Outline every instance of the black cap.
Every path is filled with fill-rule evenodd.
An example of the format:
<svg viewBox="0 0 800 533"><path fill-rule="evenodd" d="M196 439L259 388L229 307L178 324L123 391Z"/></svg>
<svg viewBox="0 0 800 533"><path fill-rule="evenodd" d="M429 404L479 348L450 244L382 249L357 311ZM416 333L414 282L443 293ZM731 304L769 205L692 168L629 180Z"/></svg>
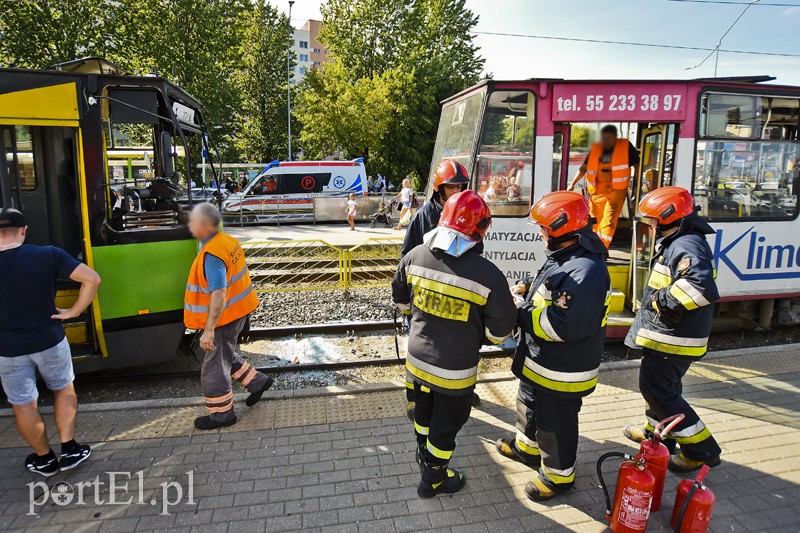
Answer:
<svg viewBox="0 0 800 533"><path fill-rule="evenodd" d="M22 228L26 227L26 222L23 214L18 210L14 208L0 208L0 229L5 228Z"/></svg>

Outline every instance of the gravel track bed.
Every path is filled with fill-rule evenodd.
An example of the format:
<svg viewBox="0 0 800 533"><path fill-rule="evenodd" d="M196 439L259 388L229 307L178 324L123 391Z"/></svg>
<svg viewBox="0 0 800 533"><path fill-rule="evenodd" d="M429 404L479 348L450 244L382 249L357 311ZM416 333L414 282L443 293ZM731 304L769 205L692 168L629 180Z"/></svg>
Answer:
<svg viewBox="0 0 800 533"><path fill-rule="evenodd" d="M328 323L340 321L375 321L392 319L396 310L391 300L391 292L389 287L351 289L347 294L342 290L308 291L277 293L260 293L260 306L251 317L251 327L263 327Z"/></svg>

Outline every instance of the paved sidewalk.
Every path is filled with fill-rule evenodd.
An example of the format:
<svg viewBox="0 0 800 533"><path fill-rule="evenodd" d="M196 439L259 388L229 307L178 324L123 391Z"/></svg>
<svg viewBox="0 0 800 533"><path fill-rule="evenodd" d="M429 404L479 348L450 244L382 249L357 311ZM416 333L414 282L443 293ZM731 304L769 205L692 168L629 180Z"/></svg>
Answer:
<svg viewBox="0 0 800 533"><path fill-rule="evenodd" d="M251 410L241 405L239 424L219 432L200 434L191 428L192 419L203 410L194 400L87 406L79 419L79 440L94 444L93 457L79 468L45 481L51 487L64 480L74 487L100 476L103 488L84 487L84 505L77 505L77 488L69 505L46 502L29 515L29 483L45 479L25 472L21 463L25 453L7 410L0 417L0 531L180 531L281 532L297 530L321 533L437 531L452 532L602 531L605 527L602 497L593 467L601 452L634 449L619 433L624 424L641 420L643 403L637 391L638 366L633 361L614 365L601 372L601 386L584 402L576 488L561 499L543 504L528 503L522 491L532 472L494 452L493 441L511 431L516 382L499 375L477 387L484 402L460 435L453 463L465 471L469 482L460 494L422 501L415 496L418 469L414 461L412 428L403 415L404 395L398 386L370 387L359 393L351 389L275 394ZM725 450L723 466L713 469L707 480L717 499L712 521L713 531L800 531L800 345L718 353L695 365L686 381L686 393ZM115 491L117 502L132 498L131 504L109 505L109 472L141 472L142 490L135 475L128 483L128 492ZM663 509L650 518L651 530L667 530L677 477L668 475ZM162 515L165 482L168 502L178 501L177 483L184 486L183 498ZM43 501L45 486L34 486L34 498ZM192 502L188 502L188 471L193 477ZM609 465L611 484L615 475ZM118 486L127 480L118 476Z"/></svg>

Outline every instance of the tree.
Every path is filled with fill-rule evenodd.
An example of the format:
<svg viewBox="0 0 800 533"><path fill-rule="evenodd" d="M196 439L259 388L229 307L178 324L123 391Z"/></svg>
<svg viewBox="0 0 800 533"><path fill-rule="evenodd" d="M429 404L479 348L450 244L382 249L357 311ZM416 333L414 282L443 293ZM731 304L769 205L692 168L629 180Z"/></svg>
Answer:
<svg viewBox="0 0 800 533"><path fill-rule="evenodd" d="M111 23L114 4L102 0L92 1L56 0L20 0L16 1L0 0L3 9L0 19L0 64L24 68L43 68L50 65L88 56L106 56L114 46L111 36Z"/></svg>
<svg viewBox="0 0 800 533"><path fill-rule="evenodd" d="M232 117L241 107L239 94L231 80L240 65L240 46L244 40L245 24L253 7L249 0L129 0L120 3L115 13L116 40L117 45L111 58L122 67L141 74L155 71L173 81L203 103L205 121L221 150L223 159L235 161L238 157L234 143L235 127Z"/></svg>
<svg viewBox="0 0 800 533"><path fill-rule="evenodd" d="M332 61L319 70L312 70L302 91L297 113L303 127L301 138L304 148L312 157L321 157L341 148L349 157L365 156L372 173L386 174L398 179L410 173L428 176L440 108L439 101L475 82L483 65L470 33L478 18L465 7L465 0L329 0L322 8L325 27L320 37L329 49Z"/></svg>
<svg viewBox="0 0 800 533"><path fill-rule="evenodd" d="M265 162L286 157L288 140L287 123L287 53L291 32L288 18L267 2L261 0L249 14L240 48L241 64L233 79L233 83L241 99L240 107L235 113L236 132L235 145L242 157L249 162ZM293 132L299 130L293 122Z"/></svg>

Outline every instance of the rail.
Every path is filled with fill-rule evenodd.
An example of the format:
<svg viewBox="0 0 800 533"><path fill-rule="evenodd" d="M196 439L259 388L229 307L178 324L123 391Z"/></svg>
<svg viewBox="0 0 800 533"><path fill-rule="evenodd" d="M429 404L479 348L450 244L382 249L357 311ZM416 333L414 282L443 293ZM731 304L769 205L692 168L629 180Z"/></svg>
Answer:
<svg viewBox="0 0 800 533"><path fill-rule="evenodd" d="M337 247L322 240L301 240L248 242L243 244L253 282L257 292L264 293L292 292L312 290L339 290L346 291L353 288L386 286L390 284L399 260L402 238L372 238L352 248Z"/></svg>

